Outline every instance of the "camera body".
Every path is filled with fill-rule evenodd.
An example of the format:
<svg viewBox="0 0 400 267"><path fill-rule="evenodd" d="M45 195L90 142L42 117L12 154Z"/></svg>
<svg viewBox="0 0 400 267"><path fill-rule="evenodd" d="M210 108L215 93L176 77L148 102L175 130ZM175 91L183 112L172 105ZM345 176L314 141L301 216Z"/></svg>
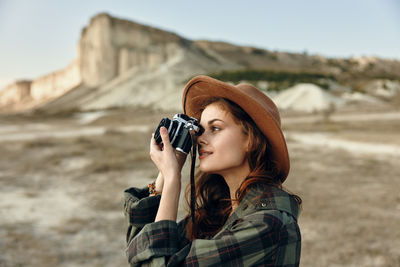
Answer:
<svg viewBox="0 0 400 267"><path fill-rule="evenodd" d="M162 141L160 133L160 128L164 126L168 129L170 143L175 149L185 154L188 154L192 146L192 142L190 132L194 131L195 135L198 136L202 134L202 128L198 123L197 119L190 117L184 114L175 114L172 120L168 118L163 118L159 124L154 134L154 138L157 144L162 144Z"/></svg>

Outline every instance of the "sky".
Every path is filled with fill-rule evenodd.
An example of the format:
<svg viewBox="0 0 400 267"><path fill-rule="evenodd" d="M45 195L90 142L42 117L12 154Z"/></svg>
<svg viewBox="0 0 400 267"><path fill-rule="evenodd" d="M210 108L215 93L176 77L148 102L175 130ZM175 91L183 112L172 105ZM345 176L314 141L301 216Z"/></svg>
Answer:
<svg viewBox="0 0 400 267"><path fill-rule="evenodd" d="M33 79L63 68L77 56L76 50L81 31L89 22L91 17L101 12L106 12L113 16L130 20L173 32L192 40L205 39L215 41L224 41L239 45L247 45L270 50L314 54L330 57L346 57L375 56L400 60L400 0L337 0L333 1L313 0L213 0L196 1L192 0L145 0L0 0L0 89L17 79Z"/></svg>

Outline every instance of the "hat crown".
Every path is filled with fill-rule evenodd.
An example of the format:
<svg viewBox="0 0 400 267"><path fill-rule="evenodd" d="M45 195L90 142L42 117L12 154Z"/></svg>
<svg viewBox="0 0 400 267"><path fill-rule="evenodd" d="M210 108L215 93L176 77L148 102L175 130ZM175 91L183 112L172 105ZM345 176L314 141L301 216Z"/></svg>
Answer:
<svg viewBox="0 0 400 267"><path fill-rule="evenodd" d="M276 122L279 126L281 126L281 122L279 112L277 107L273 101L264 93L263 92L252 85L247 83L241 83L236 86L235 87L249 96L255 101L260 104L263 108L267 110L271 116Z"/></svg>

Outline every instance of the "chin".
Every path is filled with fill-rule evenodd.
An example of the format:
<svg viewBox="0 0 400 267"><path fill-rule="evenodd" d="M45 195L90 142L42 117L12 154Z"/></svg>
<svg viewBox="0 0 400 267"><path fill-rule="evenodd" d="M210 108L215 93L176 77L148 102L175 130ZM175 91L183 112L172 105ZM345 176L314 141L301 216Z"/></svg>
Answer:
<svg viewBox="0 0 400 267"><path fill-rule="evenodd" d="M208 165L204 166L200 165L199 168L201 172L211 174L219 174L219 170L220 172L221 170L217 168L213 168L212 166L206 166Z"/></svg>
<svg viewBox="0 0 400 267"><path fill-rule="evenodd" d="M215 168L213 168L210 166L200 164L199 168L201 172L206 173L211 173L215 171Z"/></svg>
<svg viewBox="0 0 400 267"><path fill-rule="evenodd" d="M206 173L210 171L208 169L203 167L202 168L201 164L199 168L201 172Z"/></svg>

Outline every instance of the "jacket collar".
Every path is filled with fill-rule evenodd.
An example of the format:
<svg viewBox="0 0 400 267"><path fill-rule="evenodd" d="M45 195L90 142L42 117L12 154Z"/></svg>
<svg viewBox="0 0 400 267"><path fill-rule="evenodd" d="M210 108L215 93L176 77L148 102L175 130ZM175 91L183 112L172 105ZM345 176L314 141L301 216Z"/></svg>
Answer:
<svg viewBox="0 0 400 267"><path fill-rule="evenodd" d="M278 210L283 211L291 215L297 221L299 214L299 206L294 197L285 191L279 188L272 186L258 185L254 185L249 191L239 204L236 210L228 219L225 225L228 225L232 222L237 219L245 216L259 210Z"/></svg>

